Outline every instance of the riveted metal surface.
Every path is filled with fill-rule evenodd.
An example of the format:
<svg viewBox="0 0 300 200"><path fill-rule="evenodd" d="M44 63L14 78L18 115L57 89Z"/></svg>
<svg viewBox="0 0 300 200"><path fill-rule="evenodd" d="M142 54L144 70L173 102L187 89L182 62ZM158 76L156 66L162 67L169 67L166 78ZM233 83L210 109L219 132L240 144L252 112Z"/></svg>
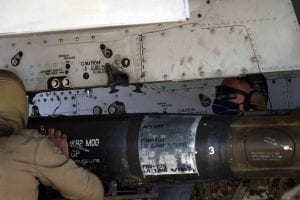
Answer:
<svg viewBox="0 0 300 200"><path fill-rule="evenodd" d="M246 73L255 73L259 72L259 67L255 60L252 59L255 55L251 45L251 41L244 38L248 37L247 29L243 26L221 27L203 29L200 24L190 24L161 31L142 34L145 38L143 41L143 49L144 67L143 71L145 75L144 79L146 83L150 81L169 80L192 79L195 77L202 78L209 78L221 76L235 76Z"/></svg>
<svg viewBox="0 0 300 200"><path fill-rule="evenodd" d="M179 82L170 82L147 84L140 88L141 93L135 92L136 86L122 87L117 87L120 91L117 93L110 94L111 88L99 88L59 91L38 93L33 99L33 105L38 106L41 116L54 115L89 115L94 114L93 110L96 106L102 109L101 114L109 114L108 108L116 101L124 103L126 112L129 113L189 113L212 114L211 106L215 97L215 87L221 83L223 79L211 79L207 80L203 80ZM265 73L268 85L269 97L268 108L273 110L288 109L292 109L300 106L300 97L298 93L298 88L300 77L299 71L291 72Z"/></svg>
<svg viewBox="0 0 300 200"><path fill-rule="evenodd" d="M162 23L138 26L128 26L112 28L37 34L28 34L24 36L4 37L0 38L0 68L15 72L21 77L28 91L50 90L48 80L52 78L62 77L68 80L67 87L62 89L105 86L112 84L107 73L107 64L127 77L128 83L149 82L172 80L183 81L193 79L203 79L233 76L258 72L265 72L288 71L300 69L300 41L299 26L290 0L234 0L230 1L212 0L208 1L191 0L191 16L187 22ZM104 55L100 48L103 43L107 48L110 56ZM130 65L125 67L121 65L124 58L130 60ZM15 59L18 52L22 52L21 58Z"/></svg>

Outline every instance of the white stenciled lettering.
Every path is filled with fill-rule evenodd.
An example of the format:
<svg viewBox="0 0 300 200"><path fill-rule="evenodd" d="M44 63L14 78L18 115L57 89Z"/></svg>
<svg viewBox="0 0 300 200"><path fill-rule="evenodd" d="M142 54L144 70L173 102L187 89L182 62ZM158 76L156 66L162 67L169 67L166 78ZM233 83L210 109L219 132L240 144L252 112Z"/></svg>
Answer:
<svg viewBox="0 0 300 200"><path fill-rule="evenodd" d="M85 145L91 147L89 146L94 147L101 145L100 144L100 140L98 139L86 139L85 144Z"/></svg>
<svg viewBox="0 0 300 200"><path fill-rule="evenodd" d="M93 168L93 164L99 164L101 162L100 159L74 159L75 163L80 165L84 165L83 166L88 164L92 164L91 168L92 166Z"/></svg>
<svg viewBox="0 0 300 200"><path fill-rule="evenodd" d="M79 156L80 152L80 150L76 149L75 150L71 150L70 155L71 158L77 158Z"/></svg>
<svg viewBox="0 0 300 200"><path fill-rule="evenodd" d="M209 150L209 154L211 155L215 154L215 150L213 146L211 146L207 149Z"/></svg>
<svg viewBox="0 0 300 200"><path fill-rule="evenodd" d="M70 142L70 146L78 146L76 145L81 146L82 146L84 141L81 139L79 140L71 140Z"/></svg>

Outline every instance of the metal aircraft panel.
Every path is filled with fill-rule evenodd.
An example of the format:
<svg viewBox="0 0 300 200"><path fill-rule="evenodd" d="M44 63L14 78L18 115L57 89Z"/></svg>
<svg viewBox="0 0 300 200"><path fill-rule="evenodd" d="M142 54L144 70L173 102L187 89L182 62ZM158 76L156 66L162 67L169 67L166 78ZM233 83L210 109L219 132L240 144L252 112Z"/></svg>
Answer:
<svg viewBox="0 0 300 200"><path fill-rule="evenodd" d="M185 21L189 16L189 8L187 0L174 0L170 1L166 0L149 0L145 1L131 0L114 1L96 0L87 0L83 1L79 0L66 0L62 1L58 0L45 1L33 0L21 1L23 0L11 0L9 1L1 1L0 26L0 35L4 35L28 33L41 32L81 29L105 27L155 23L178 21Z"/></svg>
<svg viewBox="0 0 300 200"><path fill-rule="evenodd" d="M191 16L187 22L163 23L157 23L149 25L135 26L129 26L81 31L72 31L56 33L30 34L22 36L0 37L0 68L10 70L18 74L24 82L28 91L50 90L94 87L118 84L116 80L110 80L108 71L111 67L117 74L123 74L124 83L146 83L166 81L182 81L200 79L217 78L262 72L291 71L300 69L300 42L299 25L290 0L231 0L227 1L215 0L190 0ZM53 79L59 79L60 83L52 82Z"/></svg>

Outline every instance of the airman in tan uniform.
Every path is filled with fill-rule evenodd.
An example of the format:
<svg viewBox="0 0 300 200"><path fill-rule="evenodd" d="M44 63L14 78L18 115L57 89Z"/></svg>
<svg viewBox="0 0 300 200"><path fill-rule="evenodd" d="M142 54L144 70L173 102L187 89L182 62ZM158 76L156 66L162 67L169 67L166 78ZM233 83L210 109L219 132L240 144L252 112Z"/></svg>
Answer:
<svg viewBox="0 0 300 200"><path fill-rule="evenodd" d="M28 103L23 84L16 75L8 71L0 70L0 165L0 200L33 200L38 198L38 185L41 183L47 186L51 186L55 189L61 192L62 196L68 199L89 200L100 200L104 198L103 186L100 180L95 175L84 169L76 165L68 156L66 136L61 135L59 131L50 130L50 137L42 136L35 130L25 128L27 124L28 116Z"/></svg>

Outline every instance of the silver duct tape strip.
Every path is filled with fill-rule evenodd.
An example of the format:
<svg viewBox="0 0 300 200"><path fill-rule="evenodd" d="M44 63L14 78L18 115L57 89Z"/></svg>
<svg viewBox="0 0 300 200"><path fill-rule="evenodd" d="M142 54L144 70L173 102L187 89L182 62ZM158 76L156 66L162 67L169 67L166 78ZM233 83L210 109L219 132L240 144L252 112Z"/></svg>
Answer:
<svg viewBox="0 0 300 200"><path fill-rule="evenodd" d="M155 175L189 174L198 174L195 155L196 155L195 142L197 127L201 119L199 116L187 116L183 117L171 116L146 116L140 128L138 146L140 163L144 176Z"/></svg>

